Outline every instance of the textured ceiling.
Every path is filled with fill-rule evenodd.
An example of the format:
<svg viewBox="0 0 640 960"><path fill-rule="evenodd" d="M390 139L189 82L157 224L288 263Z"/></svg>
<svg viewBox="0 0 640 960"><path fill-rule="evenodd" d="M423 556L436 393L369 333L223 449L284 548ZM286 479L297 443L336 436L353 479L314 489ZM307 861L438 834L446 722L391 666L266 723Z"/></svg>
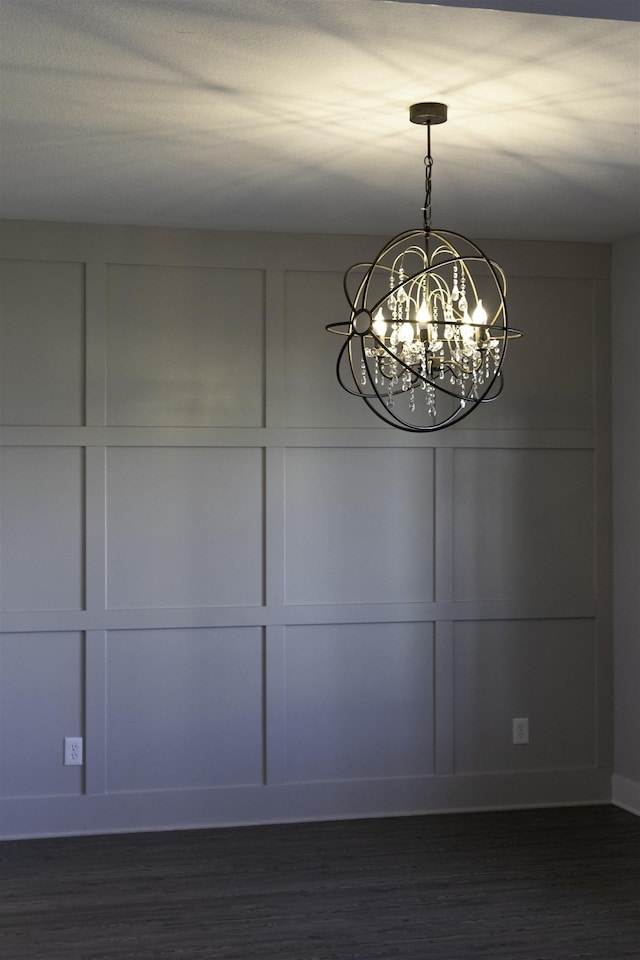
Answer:
<svg viewBox="0 0 640 960"><path fill-rule="evenodd" d="M637 0L515 0L490 4L452 0L439 4L367 0L1 0L1 215L7 218L193 227L232 230L390 234L420 223L424 189L425 128L408 123L408 105L419 100L442 100L449 105L449 123L433 128L433 224L478 237L609 241L640 231L640 31Z"/></svg>

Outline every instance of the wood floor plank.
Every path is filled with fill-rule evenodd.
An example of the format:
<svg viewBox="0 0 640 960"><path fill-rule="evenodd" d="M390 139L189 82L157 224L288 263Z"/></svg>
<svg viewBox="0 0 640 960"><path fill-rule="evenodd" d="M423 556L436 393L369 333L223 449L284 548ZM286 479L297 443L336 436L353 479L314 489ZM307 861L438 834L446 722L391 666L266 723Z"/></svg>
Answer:
<svg viewBox="0 0 640 960"><path fill-rule="evenodd" d="M0 958L9 960L363 960L640 960L640 819L613 807L590 807L265 826L146 834L11 841L0 844Z"/></svg>

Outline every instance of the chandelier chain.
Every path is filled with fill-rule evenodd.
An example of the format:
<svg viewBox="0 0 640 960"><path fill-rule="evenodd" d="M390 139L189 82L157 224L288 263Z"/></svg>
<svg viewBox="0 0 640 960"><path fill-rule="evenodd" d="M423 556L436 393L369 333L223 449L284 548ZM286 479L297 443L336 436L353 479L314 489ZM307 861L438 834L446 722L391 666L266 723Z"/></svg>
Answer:
<svg viewBox="0 0 640 960"><path fill-rule="evenodd" d="M431 125L427 123L427 153L424 158L425 170L425 199L423 209L423 220L425 232L429 230L431 225L431 206L432 184L432 175L433 159L431 155L431 139L430 135Z"/></svg>

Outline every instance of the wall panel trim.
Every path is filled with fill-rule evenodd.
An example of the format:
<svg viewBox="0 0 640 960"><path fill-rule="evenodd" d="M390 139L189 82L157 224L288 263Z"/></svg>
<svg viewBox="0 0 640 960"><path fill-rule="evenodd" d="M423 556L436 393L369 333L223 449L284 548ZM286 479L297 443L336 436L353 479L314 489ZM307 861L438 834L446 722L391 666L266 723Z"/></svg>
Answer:
<svg viewBox="0 0 640 960"><path fill-rule="evenodd" d="M56 770L39 778L31 797L0 796L1 837L141 830L599 802L611 800L612 706L609 246L600 244L482 241L519 285L525 323L537 322L528 294L538 285L549 305L560 288L562 307L543 321L562 324L565 342L583 325L594 377L551 384L548 404L536 405L535 390L546 388L529 353L513 379L517 397L505 416L492 414L439 434L413 435L381 426L342 406L323 326L343 304L341 277L346 265L375 255L380 238L246 233L7 221L0 236L1 255L23 263L11 267L16 307L7 322L24 314L26 278L60 275L79 306L72 333L63 308L49 344L67 343L55 372L34 377L30 395L59 405L69 381L68 359L84 349L84 420L75 372L78 413L53 426L15 385L7 388L24 425L0 427L1 444L32 449L9 454L24 463L63 457L62 446L85 460L74 508L84 512L81 576L85 609L3 610L8 668L27 678L29 634L76 633L83 653L82 672L73 646L74 707L82 717L86 742L83 794L56 795ZM496 726L505 737L507 692L533 670L550 671L541 654L549 620L565 642L580 620L595 637L595 689L582 677L589 702L579 712L590 731L596 726L596 768L577 768L585 754L562 753L567 769L516 769L523 756L486 764L479 775L455 774L456 672L472 678L460 728L478 733L477 756L492 756L493 734L480 743L480 712L495 709ZM41 540L64 572L80 536L63 552L54 545L67 542L55 508L72 487L25 466L11 488L12 519L26 515L2 561L29 558L29 470L36 478ZM474 662L455 660L454 625L477 623L485 641L498 631L488 621L502 625L509 654L532 629L541 640L513 658L487 687L476 680L488 641ZM546 508L556 527L574 532L557 546L579 542L588 510L596 530L593 584L580 571L565 584L538 536ZM523 574L512 590L508 576L456 594L459 555L472 573L484 570L480 516L486 504L492 531L505 519L493 553L509 573L524 552ZM134 772L141 757L153 757L149 784L183 784L182 788L110 792L106 768L129 750L128 721L148 732L145 749L127 756ZM215 774L245 749L251 777L198 779L206 724L221 740L206 758ZM329 731L324 766L295 766L292 716L312 746L319 726ZM211 658L207 645L225 628L255 628L245 660L228 635L229 660ZM120 653L118 688L108 632L126 631L134 647L151 630L134 674L128 648ZM163 746L174 731L193 752L183 775L165 765ZM25 688L35 737L50 761L47 720L39 711L37 691ZM613 801L639 812L638 785L614 776ZM163 731L157 693L167 678L175 709L173 726ZM595 476L595 505L584 492L572 501L559 473L581 481ZM396 720L407 703L407 735L385 745L385 716ZM287 675L287 627L308 644ZM429 637L428 665L402 637L402 631ZM497 488L521 526L492 506L491 493ZM69 669L61 664L51 683L62 701ZM136 275L115 301L110 275ZM346 776L314 782L288 782L288 759L296 776ZM35 298L32 314L46 333L47 307ZM190 630L212 631L189 657ZM39 586L54 584L53 563L37 572ZM107 426L107 374L114 417L128 426ZM469 481L455 502L456 463ZM107 543L113 600L122 607L107 608ZM483 463L489 494L475 504ZM25 361L25 336L14 338L13 354ZM577 504L571 521L557 507L556 489L563 489L566 515ZM0 742L0 762L17 769L8 747ZM152 673L169 645L171 669ZM407 767L396 766L398 742L407 746ZM538 593L530 586L537 573L551 570ZM122 720L116 702L107 702L107 689L120 691ZM251 270L250 297L237 284ZM496 469L517 480L498 486ZM303 736L297 759L310 756ZM430 763L409 765L427 750ZM399 770L433 776L391 776ZM57 592L40 594L55 607ZM531 709L544 716L542 696ZM190 704L204 721L189 720ZM232 785L194 789L201 782ZM151 335L162 350L148 351ZM363 777L352 776L364 757ZM455 539L466 528L479 535Z"/></svg>

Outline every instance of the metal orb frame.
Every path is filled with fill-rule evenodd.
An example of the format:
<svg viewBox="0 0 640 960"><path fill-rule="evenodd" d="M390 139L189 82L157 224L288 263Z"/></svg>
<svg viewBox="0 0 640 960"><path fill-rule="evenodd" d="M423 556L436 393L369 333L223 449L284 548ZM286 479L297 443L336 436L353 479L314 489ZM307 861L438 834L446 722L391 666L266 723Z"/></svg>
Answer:
<svg viewBox="0 0 640 960"><path fill-rule="evenodd" d="M326 330L347 336L335 364L338 382L349 394L362 398L373 413L388 424L410 432L430 432L448 427L469 415L481 403L491 402L501 394L503 384L501 371L509 338L520 336L520 332L507 325L506 280L502 269L487 257L475 243L456 232L427 229L412 229L396 236L385 245L372 263L356 263L345 272L344 290L351 309L350 321L328 324ZM491 316L487 315L483 302L491 305Z"/></svg>
<svg viewBox="0 0 640 960"><path fill-rule="evenodd" d="M326 324L327 331L346 336L336 363L337 380L346 392L361 399L383 422L409 432L431 432L454 425L482 404L496 400L503 388L502 367L509 339L521 336L521 332L507 325L506 278L499 265L487 257L474 241L452 231L431 229L431 176L430 127L447 120L447 106L439 103L414 104L410 110L411 122L427 125L428 139L425 180L424 227L400 233L383 246L373 262L355 263L344 274L344 290L351 309L350 321Z"/></svg>

